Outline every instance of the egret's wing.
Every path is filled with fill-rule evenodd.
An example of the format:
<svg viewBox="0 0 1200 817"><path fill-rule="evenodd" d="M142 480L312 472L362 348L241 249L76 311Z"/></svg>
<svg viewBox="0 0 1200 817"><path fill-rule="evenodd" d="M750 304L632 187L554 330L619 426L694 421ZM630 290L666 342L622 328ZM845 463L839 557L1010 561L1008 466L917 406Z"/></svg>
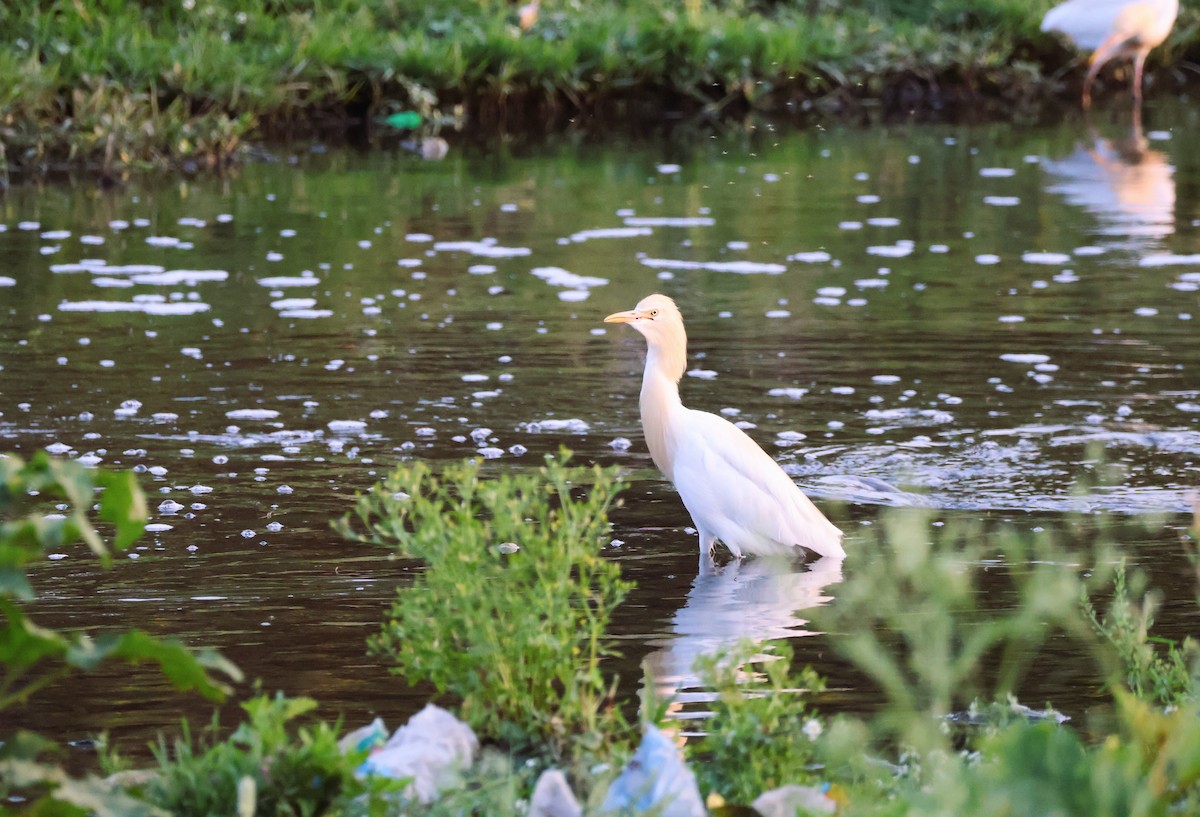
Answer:
<svg viewBox="0 0 1200 817"><path fill-rule="evenodd" d="M741 430L719 416L689 409L676 447L673 480L694 519L728 544L734 543L752 553L799 544L824 555L845 556L840 544L841 532L827 520L772 458Z"/></svg>
<svg viewBox="0 0 1200 817"><path fill-rule="evenodd" d="M1059 31L1065 34L1081 49L1095 50L1113 35L1153 40L1162 38L1169 32L1177 13L1177 0L1069 0L1049 10L1042 22L1042 31Z"/></svg>

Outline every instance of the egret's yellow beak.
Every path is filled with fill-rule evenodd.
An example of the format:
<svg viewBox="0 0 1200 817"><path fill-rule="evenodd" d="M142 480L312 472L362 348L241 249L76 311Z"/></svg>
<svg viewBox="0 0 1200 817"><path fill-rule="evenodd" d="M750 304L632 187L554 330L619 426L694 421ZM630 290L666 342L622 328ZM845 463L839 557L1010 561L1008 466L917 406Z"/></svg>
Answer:
<svg viewBox="0 0 1200 817"><path fill-rule="evenodd" d="M611 314L604 318L604 323L628 323L649 316L646 312L635 309Z"/></svg>

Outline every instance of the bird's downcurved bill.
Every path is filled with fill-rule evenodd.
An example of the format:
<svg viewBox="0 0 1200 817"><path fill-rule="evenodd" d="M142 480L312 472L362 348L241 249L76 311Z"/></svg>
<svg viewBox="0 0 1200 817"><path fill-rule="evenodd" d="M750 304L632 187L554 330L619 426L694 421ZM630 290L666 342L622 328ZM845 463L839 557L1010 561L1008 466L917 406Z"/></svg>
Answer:
<svg viewBox="0 0 1200 817"><path fill-rule="evenodd" d="M604 323L625 323L632 322L640 318L645 317L644 313L637 310L628 310L611 314L604 318Z"/></svg>

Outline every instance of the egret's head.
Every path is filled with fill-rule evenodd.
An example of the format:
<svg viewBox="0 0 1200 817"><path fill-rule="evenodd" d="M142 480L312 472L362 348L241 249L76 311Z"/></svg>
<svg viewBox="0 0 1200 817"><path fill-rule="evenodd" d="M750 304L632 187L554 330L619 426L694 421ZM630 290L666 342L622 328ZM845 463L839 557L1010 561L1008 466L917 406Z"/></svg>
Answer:
<svg viewBox="0 0 1200 817"><path fill-rule="evenodd" d="M681 338L686 343L681 314L672 299L662 294L652 294L641 300L634 309L609 315L603 320L607 323L627 323L646 337L650 346L661 347L672 342L679 343Z"/></svg>
<svg viewBox="0 0 1200 817"><path fill-rule="evenodd" d="M686 367L686 335L681 315L673 300L663 294L652 294L641 300L633 310L611 314L604 319L606 323L627 323L646 338L650 354L647 365L647 373L653 368L666 373L676 383L683 374Z"/></svg>

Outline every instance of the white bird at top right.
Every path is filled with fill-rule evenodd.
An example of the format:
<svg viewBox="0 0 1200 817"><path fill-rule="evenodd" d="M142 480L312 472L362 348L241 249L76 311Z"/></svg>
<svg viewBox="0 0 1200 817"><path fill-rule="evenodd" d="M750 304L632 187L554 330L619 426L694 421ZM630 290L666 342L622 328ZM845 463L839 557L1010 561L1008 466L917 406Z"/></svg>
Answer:
<svg viewBox="0 0 1200 817"><path fill-rule="evenodd" d="M1091 101L1091 86L1103 65L1116 58L1133 58L1132 92L1136 105L1140 106L1142 99L1142 81L1144 64L1149 52L1164 41L1170 33L1178 12L1178 0L1068 0L1049 11L1043 19L1041 30L1062 32L1081 48L1093 50L1082 92L1082 107L1089 108Z"/></svg>

